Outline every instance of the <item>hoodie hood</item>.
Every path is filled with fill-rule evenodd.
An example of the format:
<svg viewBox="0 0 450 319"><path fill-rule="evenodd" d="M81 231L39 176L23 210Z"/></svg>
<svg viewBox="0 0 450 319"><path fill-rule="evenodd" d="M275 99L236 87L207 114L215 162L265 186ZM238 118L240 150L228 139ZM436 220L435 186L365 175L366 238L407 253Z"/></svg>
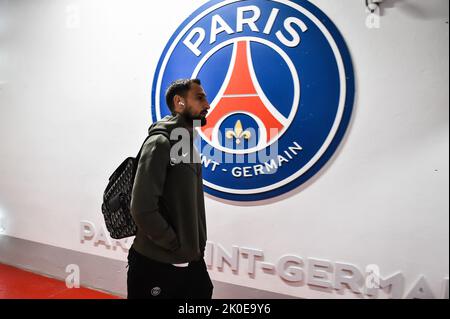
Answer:
<svg viewBox="0 0 450 319"><path fill-rule="evenodd" d="M175 114L177 115L169 115L154 123L149 127L148 132L149 134L154 131L157 130L161 130L165 131L170 135L172 131L173 130L177 128L184 128L189 129L189 127L185 119L179 114ZM192 131L192 129L189 130Z"/></svg>

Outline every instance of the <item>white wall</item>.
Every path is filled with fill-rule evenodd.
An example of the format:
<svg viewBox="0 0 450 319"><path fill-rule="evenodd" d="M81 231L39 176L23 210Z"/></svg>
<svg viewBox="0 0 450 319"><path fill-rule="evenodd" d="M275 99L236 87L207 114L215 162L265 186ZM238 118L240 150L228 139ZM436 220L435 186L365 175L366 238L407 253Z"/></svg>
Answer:
<svg viewBox="0 0 450 319"><path fill-rule="evenodd" d="M274 262L285 254L353 263L362 270L369 264L379 265L383 277L399 271L404 273L407 291L420 275L424 275L437 296L440 290L442 278L448 277L449 259L448 101L448 0L387 0L379 29L366 29L363 1L353 0L330 1L312 0L337 24L351 51L356 74L357 94L352 121L345 139L330 163L310 182L279 200L243 206L206 198L209 239L230 251L233 245L263 249L266 260ZM133 1L103 0L46 1L0 0L0 216L7 235L84 252L126 260L126 252L80 242L80 220L88 220L99 226L103 223L100 208L102 193L109 175L125 156L135 155L150 122L150 96L152 75L165 44L181 22L206 0ZM222 273L214 266L211 272L213 279L303 297L357 297L352 292L324 292L306 285L289 285L276 276L258 270L254 279L246 274L246 260L241 258L242 264L239 274L232 274L227 266Z"/></svg>

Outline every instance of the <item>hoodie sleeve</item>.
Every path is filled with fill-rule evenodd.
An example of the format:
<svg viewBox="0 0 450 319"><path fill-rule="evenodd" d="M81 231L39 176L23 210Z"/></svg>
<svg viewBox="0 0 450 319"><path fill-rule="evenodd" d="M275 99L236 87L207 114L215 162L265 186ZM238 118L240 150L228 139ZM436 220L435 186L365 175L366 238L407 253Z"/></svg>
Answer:
<svg viewBox="0 0 450 319"><path fill-rule="evenodd" d="M136 173L133 189L131 203L131 213L138 228L143 232L158 245L166 249L174 251L180 247L176 234L173 229L161 214L159 210L159 199L162 195L164 187L168 165L170 160L170 142L163 135L156 135L149 138L142 150Z"/></svg>

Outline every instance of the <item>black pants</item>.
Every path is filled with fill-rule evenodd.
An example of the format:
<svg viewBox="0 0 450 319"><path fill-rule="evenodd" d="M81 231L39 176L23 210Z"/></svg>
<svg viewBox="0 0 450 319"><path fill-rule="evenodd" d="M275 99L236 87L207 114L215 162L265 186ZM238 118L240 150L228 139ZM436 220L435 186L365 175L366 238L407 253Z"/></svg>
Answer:
<svg viewBox="0 0 450 319"><path fill-rule="evenodd" d="M152 260L140 254L131 247L128 256L127 288L128 294L128 299L211 299L213 290L213 285L210 279L205 262L203 259L189 263L189 267L177 267L171 264L167 264Z"/></svg>

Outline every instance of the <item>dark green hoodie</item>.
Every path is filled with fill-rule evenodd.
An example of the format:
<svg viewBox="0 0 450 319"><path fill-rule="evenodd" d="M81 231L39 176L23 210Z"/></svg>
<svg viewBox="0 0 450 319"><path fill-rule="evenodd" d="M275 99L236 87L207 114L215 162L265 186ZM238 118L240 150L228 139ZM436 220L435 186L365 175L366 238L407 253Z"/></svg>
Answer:
<svg viewBox="0 0 450 319"><path fill-rule="evenodd" d="M188 156L191 160L182 162L171 157L171 147L178 142L170 140L162 134L157 134L150 137L144 145L139 162L134 183L131 204L131 212L138 229L133 245L135 250L148 258L165 263L177 264L198 260L203 257L207 237L202 176L202 169L197 150L192 145L192 129L190 130L190 151L183 154ZM175 116L168 116L153 124L149 129L149 133L155 130L164 130L170 135L175 128L188 128L182 115Z"/></svg>

